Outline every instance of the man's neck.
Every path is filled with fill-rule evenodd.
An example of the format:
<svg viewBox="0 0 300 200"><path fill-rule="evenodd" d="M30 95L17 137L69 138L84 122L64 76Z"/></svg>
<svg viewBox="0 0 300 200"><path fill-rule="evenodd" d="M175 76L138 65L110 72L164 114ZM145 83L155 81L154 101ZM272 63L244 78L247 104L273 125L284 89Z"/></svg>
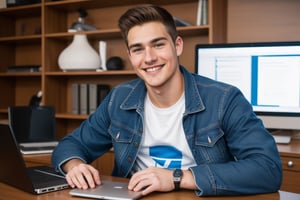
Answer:
<svg viewBox="0 0 300 200"><path fill-rule="evenodd" d="M162 108L166 108L171 106L177 102L178 100L182 95L184 91L184 80L183 76L180 72L178 78L176 78L169 82L165 85L161 87L153 88L155 87L148 88L148 92L151 102L156 106Z"/></svg>

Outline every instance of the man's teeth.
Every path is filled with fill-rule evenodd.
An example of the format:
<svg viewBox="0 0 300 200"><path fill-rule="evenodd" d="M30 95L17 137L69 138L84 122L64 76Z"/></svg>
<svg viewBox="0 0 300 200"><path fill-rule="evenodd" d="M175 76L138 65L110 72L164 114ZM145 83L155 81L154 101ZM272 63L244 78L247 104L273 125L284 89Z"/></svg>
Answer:
<svg viewBox="0 0 300 200"><path fill-rule="evenodd" d="M153 72L159 69L161 67L153 67L155 68L149 68L145 70L148 72Z"/></svg>

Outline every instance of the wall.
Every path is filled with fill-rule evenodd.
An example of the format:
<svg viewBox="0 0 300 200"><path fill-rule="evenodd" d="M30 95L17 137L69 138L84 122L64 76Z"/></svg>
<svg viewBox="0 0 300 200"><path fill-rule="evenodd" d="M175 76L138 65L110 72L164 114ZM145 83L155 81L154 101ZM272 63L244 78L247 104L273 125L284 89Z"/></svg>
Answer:
<svg viewBox="0 0 300 200"><path fill-rule="evenodd" d="M228 0L227 31L227 42L243 42L286 41L293 41L300 40L300 0Z"/></svg>

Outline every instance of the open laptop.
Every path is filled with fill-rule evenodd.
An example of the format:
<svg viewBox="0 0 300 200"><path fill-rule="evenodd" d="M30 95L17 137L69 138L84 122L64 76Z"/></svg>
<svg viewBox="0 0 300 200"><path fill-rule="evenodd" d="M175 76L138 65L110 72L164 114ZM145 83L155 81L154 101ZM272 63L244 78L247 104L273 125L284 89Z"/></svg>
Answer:
<svg viewBox="0 0 300 200"><path fill-rule="evenodd" d="M23 154L32 154L51 153L58 143L56 139L56 127L55 110L53 106L12 106L8 108L9 119L9 123L12 129L16 139L20 146L20 149Z"/></svg>
<svg viewBox="0 0 300 200"><path fill-rule="evenodd" d="M20 189L31 193L38 194L59 190L64 189L69 187L65 179L65 177L57 173L50 167L44 166L32 167L26 168L25 162L20 152L19 147L15 139L14 135L11 131L9 125L0 124L0 158L1 162L0 169L0 181L9 185L16 187Z"/></svg>
<svg viewBox="0 0 300 200"><path fill-rule="evenodd" d="M93 189L89 189L85 190L76 188L77 189L72 189L69 193L74 196L84 197L91 198L100 199L121 200L133 200L138 199L143 196L141 192L136 192L128 190L128 184L126 183L110 181L102 181L102 184Z"/></svg>

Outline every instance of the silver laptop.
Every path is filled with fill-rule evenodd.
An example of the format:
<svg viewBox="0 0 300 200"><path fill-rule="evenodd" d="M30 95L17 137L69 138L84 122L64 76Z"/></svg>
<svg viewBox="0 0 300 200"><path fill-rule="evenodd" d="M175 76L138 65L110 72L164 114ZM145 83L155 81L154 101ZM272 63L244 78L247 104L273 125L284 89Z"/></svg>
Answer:
<svg viewBox="0 0 300 200"><path fill-rule="evenodd" d="M14 135L11 131L9 125L0 124L0 158L1 162L0 169L0 181L7 184L31 193L38 194L54 191L60 190L65 188L69 188L68 184L63 176L55 172L51 167L45 166L34 167L26 168L25 163L16 141Z"/></svg>
<svg viewBox="0 0 300 200"><path fill-rule="evenodd" d="M24 154L32 154L51 153L58 143L56 139L56 127L55 110L53 106L12 106L8 108L9 119L9 123L12 129L18 143L19 143L21 152Z"/></svg>
<svg viewBox="0 0 300 200"><path fill-rule="evenodd" d="M70 192L71 195L75 196L91 198L100 199L121 200L133 200L138 199L143 196L141 192L136 192L128 190L128 184L126 183L110 181L102 181L102 184L93 189L89 189L85 190L76 188L77 189L72 189Z"/></svg>

